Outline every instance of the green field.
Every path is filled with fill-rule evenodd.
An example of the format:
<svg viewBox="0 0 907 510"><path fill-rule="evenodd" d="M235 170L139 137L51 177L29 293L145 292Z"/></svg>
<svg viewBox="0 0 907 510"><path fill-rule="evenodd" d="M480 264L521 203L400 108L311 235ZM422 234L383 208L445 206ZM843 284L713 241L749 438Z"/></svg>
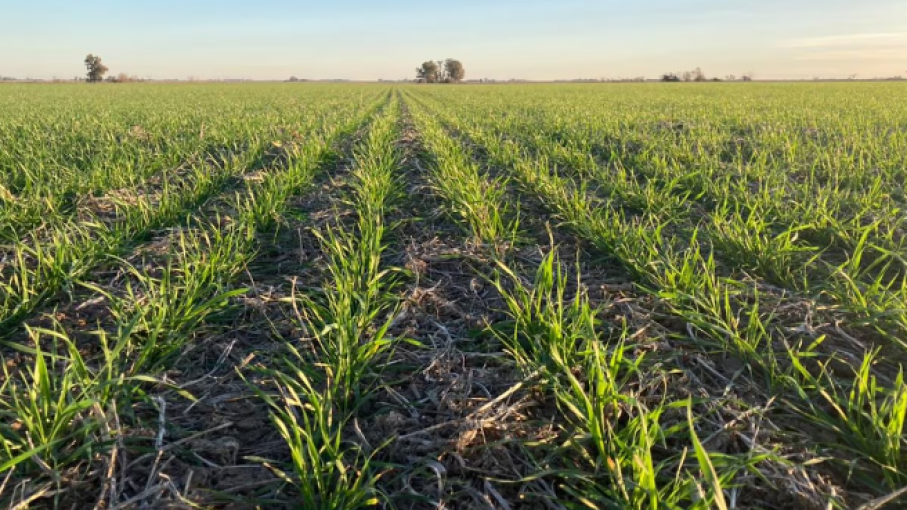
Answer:
<svg viewBox="0 0 907 510"><path fill-rule="evenodd" d="M1 85L0 93L0 506L15 508L218 508L875 509L907 506L907 394L902 373L907 344L907 87L899 83L432 86L359 84Z"/></svg>

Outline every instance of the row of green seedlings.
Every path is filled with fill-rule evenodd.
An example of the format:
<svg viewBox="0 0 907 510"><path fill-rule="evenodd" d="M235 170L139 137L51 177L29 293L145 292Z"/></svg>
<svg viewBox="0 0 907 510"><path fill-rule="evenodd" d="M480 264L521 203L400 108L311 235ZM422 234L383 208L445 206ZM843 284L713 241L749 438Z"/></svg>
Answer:
<svg viewBox="0 0 907 510"><path fill-rule="evenodd" d="M45 234L31 238L18 239L4 252L8 261L0 270L4 278L0 282L0 337L15 332L21 323L52 298L71 287L72 283L87 274L108 256L124 253L135 243L146 240L154 231L180 224L186 220L190 211L222 192L265 159L270 147L270 141L254 138L248 142L249 150L223 155L220 161L207 161L193 165L177 179L164 178L160 192L149 195L138 195L133 202L116 203L116 220L111 224L100 220L76 221L64 221L54 226ZM309 130L318 123L318 116L330 121L338 121L338 112L326 108L307 120ZM322 121L321 128L330 132L332 123Z"/></svg>
<svg viewBox="0 0 907 510"><path fill-rule="evenodd" d="M418 125L421 141L426 150L426 155L431 167L427 175L433 191L448 204L446 210L456 224L462 225L468 234L473 236L472 241L479 246L491 247L496 251L504 246L495 246L496 242L510 241L519 224L513 219L518 213L506 199L507 180L503 177L494 177L482 170L476 159L457 142L449 137L439 122L428 112L410 100L409 112Z"/></svg>
<svg viewBox="0 0 907 510"><path fill-rule="evenodd" d="M586 197L576 216L581 215L581 210L615 207L630 216L638 214L653 224L663 225L672 234L683 233L701 242L706 242L737 261L737 266L773 281L796 286L794 274L791 270L793 254L811 251L795 244L797 230L789 230L779 235L770 237L763 234L768 224L758 217L751 214L745 221L739 215L729 218L722 214L712 216L712 222L702 231L690 225L691 211L688 202L664 189L646 184L642 185L632 178L628 178L625 171L616 178L598 171L594 162L584 164L588 174L596 176L595 180L580 179L578 184L574 179L559 177L557 166L551 163L550 150L540 149L535 151L535 157L526 156L540 169L554 168L554 180L563 183L565 189L576 189L575 195ZM489 129L498 135L506 131L508 139L519 138L524 135L512 133L496 125ZM593 199L604 189L608 201L599 203ZM571 159L577 162L583 157L591 159L588 154L582 155L571 152ZM809 261L814 261L818 256L812 256ZM589 192L594 188L596 193Z"/></svg>
<svg viewBox="0 0 907 510"><path fill-rule="evenodd" d="M86 359L74 340L60 326L53 330L28 328L30 339L35 347L15 346L35 358L33 366L10 371L6 364L4 381L0 389L0 454L0 473L8 473L0 485L0 501L18 504L53 495L88 472L98 462L115 463L116 455L104 456L119 443L125 424L138 422L134 414L135 404L149 400L149 385L169 387L153 377L167 368L207 321L229 311L233 298L247 291L232 285L255 255L255 233L273 229L290 196L307 189L324 157L338 137L356 129L357 120L289 152L283 170L269 173L260 183L248 184L246 190L225 201L224 207L234 215L231 221L217 216L209 225L200 220L195 228L180 231L159 276L120 261L130 277L124 292L113 292L85 282L80 284L94 290L109 303L114 327L95 331L99 353L96 358ZM191 400L193 396L175 386L169 389ZM108 493L106 484L97 502L102 503Z"/></svg>
<svg viewBox="0 0 907 510"><path fill-rule="evenodd" d="M701 229L692 226L691 211L688 203L670 191L672 184L663 188L617 177L597 170L595 164L586 162L587 173L596 177L594 184L596 191L606 190L610 206L615 204L642 214L656 223L667 224L672 232L676 232L678 222L688 237L695 237L700 243L705 242L722 255L723 261L728 261L744 272L763 277L773 284L810 293L834 319L845 318L850 326L873 330L894 343L904 346L903 334L907 321L907 287L899 269L902 263L897 252L886 250L876 234L882 229L878 222L867 225L858 232L860 236L843 262L826 262L820 258L825 251L798 242L798 235L807 227L794 226L777 233L774 224L756 211L735 210L731 212L727 204L718 212L707 217L710 221ZM540 168L556 168L549 160L549 151L542 149L534 160ZM503 128L492 126L496 133L506 132L509 138L520 137ZM574 162L590 155L570 154ZM581 184L585 186L590 182L581 178Z"/></svg>
<svg viewBox="0 0 907 510"><path fill-rule="evenodd" d="M646 158L657 174L649 178L649 183L665 183L655 203L672 203L668 196L681 197L684 205L687 198L711 197L712 205L706 230L708 240L725 261L744 271L763 277L772 284L803 293L831 307L830 313L845 319L850 325L875 331L895 343L907 348L903 338L907 330L907 288L904 284L903 238L900 232L903 219L898 211L893 211L888 203L888 192L880 177L860 189L843 188L839 182L817 188L814 194L803 194L809 185L791 183L787 171L774 171L758 164L742 167L754 175L750 178L741 178L728 171L718 175L701 172L683 172L684 166L658 159L657 154ZM788 198L778 197L778 191L793 186L796 195ZM613 178L610 172L593 172L599 182ZM761 183L756 193L747 186L754 179ZM673 211L659 211L662 218L673 217ZM776 174L780 174L786 182L777 182Z"/></svg>
<svg viewBox="0 0 907 510"><path fill-rule="evenodd" d="M133 204L119 206L117 216L121 219L112 225L101 222L66 222L51 230L43 238L17 240L6 252L11 262L2 269L4 277L0 284L0 335L8 335L16 331L24 319L30 316L50 299L87 274L105 258L122 252L135 242L142 240L158 229L175 225L186 219L187 213L218 193L250 169L264 151L264 144L259 144L254 151L233 156L222 165L213 166L208 164L193 166L191 174L176 182L165 185L158 196L142 196Z"/></svg>
<svg viewBox="0 0 907 510"><path fill-rule="evenodd" d="M880 131L878 124L860 124L838 111L824 120L821 130L802 128L817 121L780 102L765 124L765 115L753 117L753 112L714 103L705 114L675 98L670 101L677 115L684 110L700 118L692 124L680 122L673 125L662 120L666 111L663 104L641 103L642 109L615 100L612 104L590 101L586 105L572 95L566 104L550 96L539 102L535 97L511 94L495 103L486 97L468 102L480 115L507 110L498 124L506 124L508 133L526 140L530 146L546 146L557 153L558 159L575 168L595 167L595 161L624 163L636 175L658 183L682 180L676 190L710 209L730 199L735 207L746 207L748 199L770 195L774 203L765 205L767 215L779 214L779 224L811 226L801 232L801 237L817 239L820 245L843 243L844 248L855 245L866 218L882 219L886 233L896 229L905 195L894 189L903 179L903 151L898 150L904 138ZM840 232L847 235L838 237L830 228ZM727 190L739 191L728 198Z"/></svg>
<svg viewBox="0 0 907 510"><path fill-rule="evenodd" d="M592 307L581 285L573 295L567 294L568 280L554 251L543 259L534 281L527 282L512 267L512 257L505 251L498 251L491 281L503 298L510 321L494 325L490 331L501 341L527 380L535 377L545 394L554 396L564 419L559 440L554 444L537 444L532 448L536 472L523 481L529 482L539 477L556 478L563 493L556 496L559 503L588 508L709 508L726 506L723 489L742 466L729 465L722 456L706 452L699 443L694 420L688 416L685 426L661 427L661 416L671 409L687 410L691 402L645 402L634 395L634 384L647 377L643 357L631 358L630 331L625 325L618 331L610 331L598 318L601 310ZM449 152L435 153L436 146L459 155L454 160L468 160L468 153L440 129L430 113L411 106L432 163L430 171L437 180L447 173L442 162L450 159ZM451 213L466 230L481 224L481 218L462 214L458 203L447 200L458 193L439 193ZM673 441L685 436L692 446L680 455L657 461L655 452L668 441ZM489 246L506 245L516 225L504 223L496 235L472 230L471 235L485 237ZM479 182L471 182L460 191L481 186ZM722 466L719 476L715 463Z"/></svg>
<svg viewBox="0 0 907 510"><path fill-rule="evenodd" d="M896 234L899 218L890 215L871 222L862 221L874 213L866 208L859 214L835 214L835 210L842 208L841 193L830 191L828 195L800 202L794 206L784 203L766 191L752 193L730 178L704 178L702 173L664 175L641 182L625 169L622 161L615 162L616 171L602 170L589 156L574 149L565 151L572 165L553 153L564 150L559 145L550 143L535 148L535 159L541 168L559 168L567 172L576 168L583 168L580 179L595 187L595 194L602 196L611 204L631 213L656 218L659 223L669 223L671 230L708 244L739 277L751 275L820 303L829 317L845 320L850 328L880 336L907 349L903 336L907 331L907 288L904 277L901 241ZM689 187L694 175L712 187L717 203L707 215L694 211L690 201L694 196ZM879 187L864 191L866 196L880 193ZM816 233L832 235L817 239Z"/></svg>
<svg viewBox="0 0 907 510"><path fill-rule="evenodd" d="M612 152L604 166L591 153L597 146L578 130L575 139L561 140L562 117L554 127L549 119L538 119L538 115L510 116L503 122L478 110L472 115L495 134L525 143L540 168L552 168L557 173L580 180L583 185L631 215L644 215L711 246L739 274L759 276L768 282L818 301L833 320L846 321L848 326L907 348L907 283L901 231L902 216L888 207L878 206L888 195L879 177L870 186L858 189L842 189L838 183L820 188L817 195L781 200L775 191L791 186L790 182L769 184L773 174L767 163L744 166L761 184L757 193L748 188L750 180L726 171L719 174L693 171L651 148L634 157ZM691 200L709 205L707 215L693 209ZM646 178L640 183L639 172Z"/></svg>
<svg viewBox="0 0 907 510"><path fill-rule="evenodd" d="M627 129L624 124L639 123L638 119L612 119L606 122L595 116L565 118L560 109L540 109L535 105L508 117L497 126L524 142L527 146L544 152L557 164L590 177L599 176L601 164L614 165L605 175L606 179L627 179L627 168L632 168L632 179L645 178L648 184L666 187L664 193L695 201L710 211L729 207L759 214L770 219L778 226L798 226L800 237L824 247L837 244L841 248L853 248L866 227L864 218L879 218L884 225L878 243L889 250L902 246L897 231L899 220L889 195L890 183L879 176L852 186L838 179L822 184L815 175L816 163L812 162L809 178L803 183L792 180L790 167L807 165L811 162L789 159L777 162L771 151L783 145L790 152L796 142L787 137L772 136L749 158L743 158L739 147L733 151L733 162L723 162L723 131L694 132L680 136L670 130L658 129ZM752 143L747 140L734 139L734 146ZM822 147L822 157L828 158L831 149ZM484 109L501 107L484 105Z"/></svg>
<svg viewBox="0 0 907 510"><path fill-rule="evenodd" d="M673 314L681 318L697 331L696 343L707 352L729 352L746 362L752 375L766 382L766 394L780 396L786 409L775 408L774 412L786 413L829 432L832 439L816 445L819 449L837 452L832 460L854 486L881 494L900 487L907 479L907 461L905 455L904 422L907 415L907 392L900 369L890 378L871 369L879 360L877 350L867 351L862 359L850 364L854 375L846 380L834 367L843 361L834 355L822 354L820 349L824 335L806 342L772 327L773 313L761 310L759 291L718 276L715 257L699 250L694 239L690 247L678 247L664 232L667 225L656 218L629 220L617 210L602 207L590 199L582 185L558 176L525 155L516 144L502 140L475 127L466 128L469 137L483 146L494 163L508 169L525 189L541 199L548 208L565 219L575 232L621 263L651 292L663 299ZM461 126L465 123L461 117L456 122Z"/></svg>
<svg viewBox="0 0 907 510"><path fill-rule="evenodd" d="M211 157L224 153L235 154L241 152L239 139L228 143L210 139L201 147L197 144L171 145L166 152L149 149L145 152L119 154L110 161L94 162L91 168L84 169L75 167L61 173L57 167L46 168L42 165L23 166L23 175L18 178L26 182L15 186L9 185L0 187L0 238L11 240L27 237L43 225L53 225L71 219L85 204L79 204L79 197L98 196L113 190L138 190L155 181L183 177L180 173L174 174L172 169L188 171L191 176L193 166L203 165Z"/></svg>
<svg viewBox="0 0 907 510"><path fill-rule="evenodd" d="M379 379L381 362L393 349L396 340L387 332L400 307L399 297L393 293L399 282L399 271L382 265L382 255L386 249L387 211L402 198L399 171L402 159L396 143L399 137L399 105L395 102L371 126L367 135L354 149L353 168L349 175L349 204L357 216L354 224L337 223L315 230L326 264L327 276L322 289L290 297L306 337L300 343L287 338L287 355L274 367L260 367L261 373L272 380L276 387L260 386L257 393L270 405L272 421L289 447L291 472L266 463L287 483L295 487L298 507L312 509L352 509L373 506L383 499L376 485L382 473L375 464L373 455L384 446L348 441L348 434L357 413L371 396Z"/></svg>
<svg viewBox="0 0 907 510"><path fill-rule="evenodd" d="M263 124L277 125L271 110L241 111L242 102L231 103L218 96L206 98L222 115L213 118L202 103L176 105L147 99L146 91L138 91L114 102L75 102L75 93L66 101L54 101L6 112L12 119L0 124L0 235L7 239L23 238L36 227L74 216L86 203L86 198L100 196L112 190L141 192L140 185L168 178L180 178L179 173L168 169L185 169L193 163L223 154L242 152L245 144ZM186 100L180 92L167 99Z"/></svg>

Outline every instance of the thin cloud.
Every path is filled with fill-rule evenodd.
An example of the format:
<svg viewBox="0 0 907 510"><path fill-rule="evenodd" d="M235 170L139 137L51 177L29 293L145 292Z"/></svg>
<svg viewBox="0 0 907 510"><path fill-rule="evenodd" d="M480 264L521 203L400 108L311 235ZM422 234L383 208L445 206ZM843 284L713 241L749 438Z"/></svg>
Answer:
<svg viewBox="0 0 907 510"><path fill-rule="evenodd" d="M893 44L907 43L907 34L903 33L863 33L861 34L853 34L797 39L784 42L781 46L785 48L814 49L837 48L849 48L858 47L863 48L870 47L889 46Z"/></svg>
<svg viewBox="0 0 907 510"><path fill-rule="evenodd" d="M881 61L886 62L901 61L905 60L905 53L902 49L894 48L884 48L881 49L832 50L806 53L795 56L793 60L800 61L858 62L873 61Z"/></svg>

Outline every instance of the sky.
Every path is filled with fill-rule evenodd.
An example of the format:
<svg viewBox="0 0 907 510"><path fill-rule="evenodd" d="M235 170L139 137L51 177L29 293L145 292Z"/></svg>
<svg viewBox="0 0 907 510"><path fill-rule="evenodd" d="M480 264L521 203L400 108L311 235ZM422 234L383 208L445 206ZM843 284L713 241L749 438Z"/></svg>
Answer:
<svg viewBox="0 0 907 510"><path fill-rule="evenodd" d="M69 78L84 74L83 58L89 53L100 55L111 72L161 79L288 78L373 80L410 78L421 61L451 58L462 60L469 78L546 80L649 77L701 67L709 77L753 73L756 79L792 79L907 76L907 0L339 0L318 2L306 0L0 0L0 75L22 78Z"/></svg>

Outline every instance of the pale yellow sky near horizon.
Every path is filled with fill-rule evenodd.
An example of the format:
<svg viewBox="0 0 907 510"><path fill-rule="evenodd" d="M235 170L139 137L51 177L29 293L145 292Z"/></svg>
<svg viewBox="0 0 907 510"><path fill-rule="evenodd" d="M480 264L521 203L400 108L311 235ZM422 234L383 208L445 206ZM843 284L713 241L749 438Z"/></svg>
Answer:
<svg viewBox="0 0 907 510"><path fill-rule="evenodd" d="M617 78L648 77L700 67L711 77L752 72L759 79L792 79L907 76L907 0L766 0L756 3L731 0L640 0L630 3L617 0L461 0L456 3L408 0L319 2L279 0L171 0L119 2L114 0L33 0L27 3L0 0L4 15L0 22L0 76L70 78L84 73L82 60L87 52L101 55L112 71L154 78L211 78L284 79L292 75L305 78L394 79L412 77L414 68L424 60L454 57L465 62L468 78L525 79Z"/></svg>

